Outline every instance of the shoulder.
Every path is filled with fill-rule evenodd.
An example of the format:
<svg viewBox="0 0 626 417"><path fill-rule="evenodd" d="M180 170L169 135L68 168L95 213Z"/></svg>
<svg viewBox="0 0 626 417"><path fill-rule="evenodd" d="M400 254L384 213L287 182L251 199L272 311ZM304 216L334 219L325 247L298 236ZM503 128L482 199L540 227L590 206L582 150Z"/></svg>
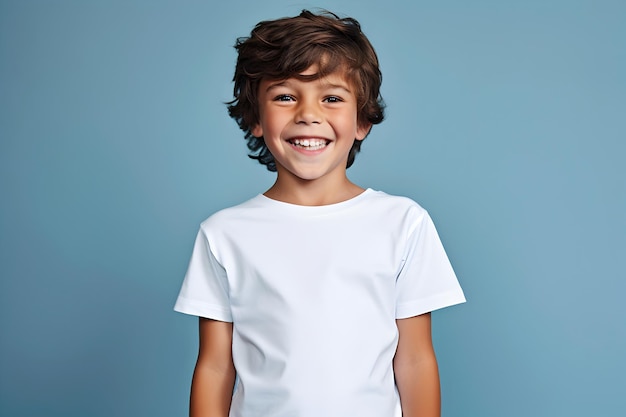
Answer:
<svg viewBox="0 0 626 417"><path fill-rule="evenodd" d="M265 203L265 199L260 195L258 195L240 204L222 209L214 213L201 222L200 228L204 231L219 229L228 228L234 223L244 222L260 215L266 211L267 207Z"/></svg>
<svg viewBox="0 0 626 417"><path fill-rule="evenodd" d="M402 214L411 218L415 219L428 216L427 210L414 200L408 197L388 194L382 191L370 190L368 205L378 208L380 210L384 210L391 215L397 216Z"/></svg>

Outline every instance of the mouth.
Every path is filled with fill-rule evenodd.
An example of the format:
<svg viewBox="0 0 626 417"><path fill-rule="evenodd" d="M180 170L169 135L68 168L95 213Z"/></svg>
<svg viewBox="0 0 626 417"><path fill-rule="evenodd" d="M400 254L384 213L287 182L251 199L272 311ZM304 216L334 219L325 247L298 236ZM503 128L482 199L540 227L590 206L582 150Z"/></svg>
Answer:
<svg viewBox="0 0 626 417"><path fill-rule="evenodd" d="M298 148L309 150L319 150L325 148L330 142L330 140L318 138L294 138L287 140L290 144Z"/></svg>

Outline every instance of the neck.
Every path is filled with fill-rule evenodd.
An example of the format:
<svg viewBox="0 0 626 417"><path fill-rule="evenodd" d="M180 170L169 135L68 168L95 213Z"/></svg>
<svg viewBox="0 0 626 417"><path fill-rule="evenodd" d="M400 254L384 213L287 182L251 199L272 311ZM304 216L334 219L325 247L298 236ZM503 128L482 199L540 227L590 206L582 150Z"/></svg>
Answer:
<svg viewBox="0 0 626 417"><path fill-rule="evenodd" d="M264 195L272 199L298 205L309 206L319 206L333 204L351 199L362 193L364 189L353 183L346 177L341 181L337 181L334 183L326 183L326 181L315 180L311 181L294 178L284 179L279 175L275 183Z"/></svg>

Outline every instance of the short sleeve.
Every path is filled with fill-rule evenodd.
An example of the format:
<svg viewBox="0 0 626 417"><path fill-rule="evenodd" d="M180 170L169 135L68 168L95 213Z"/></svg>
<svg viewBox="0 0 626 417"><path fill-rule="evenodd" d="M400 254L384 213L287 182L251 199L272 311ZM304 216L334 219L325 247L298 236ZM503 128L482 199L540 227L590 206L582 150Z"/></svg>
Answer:
<svg viewBox="0 0 626 417"><path fill-rule="evenodd" d="M403 265L396 281L396 318L401 319L427 313L442 308L465 302L465 297L441 242L432 220L426 211L422 209L409 230L407 246L403 259Z"/></svg>
<svg viewBox="0 0 626 417"><path fill-rule="evenodd" d="M232 322L232 316L230 306L229 287L226 272L212 253L208 240L201 228L197 235L188 269L173 310L183 313L221 321Z"/></svg>

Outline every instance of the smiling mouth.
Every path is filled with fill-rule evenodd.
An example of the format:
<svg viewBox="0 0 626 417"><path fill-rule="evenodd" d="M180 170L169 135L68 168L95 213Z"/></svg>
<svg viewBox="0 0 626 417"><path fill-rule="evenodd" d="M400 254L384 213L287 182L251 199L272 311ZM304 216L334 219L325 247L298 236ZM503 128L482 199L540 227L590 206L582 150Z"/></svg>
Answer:
<svg viewBox="0 0 626 417"><path fill-rule="evenodd" d="M317 150L322 149L326 147L330 141L325 139L311 138L309 139L292 139L288 140L289 143L296 147L309 150Z"/></svg>

